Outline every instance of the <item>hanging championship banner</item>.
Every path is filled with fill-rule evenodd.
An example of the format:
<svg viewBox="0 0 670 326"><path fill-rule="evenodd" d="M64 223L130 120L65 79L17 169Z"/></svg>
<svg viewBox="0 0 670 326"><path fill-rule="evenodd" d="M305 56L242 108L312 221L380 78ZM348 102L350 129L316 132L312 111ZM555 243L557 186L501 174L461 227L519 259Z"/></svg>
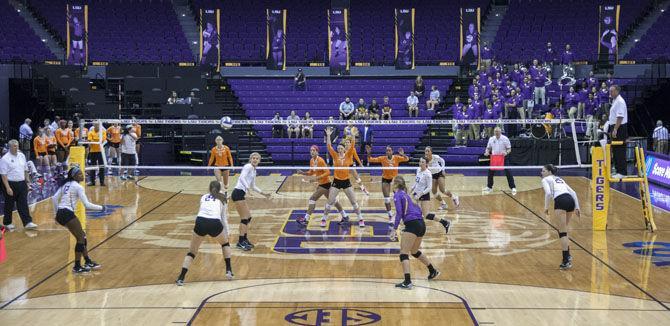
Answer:
<svg viewBox="0 0 670 326"><path fill-rule="evenodd" d="M88 62L88 6L79 4L75 5L71 4L66 4L66 22L67 26L66 30L67 36L67 64L87 66Z"/></svg>
<svg viewBox="0 0 670 326"><path fill-rule="evenodd" d="M461 8L460 15L460 56L459 56L461 64L468 65L476 64L479 67L480 53L479 48L480 22L480 8Z"/></svg>
<svg viewBox="0 0 670 326"><path fill-rule="evenodd" d="M286 70L286 44L285 40L286 34L286 18L287 10L267 9L266 12L267 20L266 43L266 60L268 69L277 70Z"/></svg>
<svg viewBox="0 0 670 326"><path fill-rule="evenodd" d="M395 9L395 63L396 69L415 69L414 46L414 26L415 8L410 9Z"/></svg>
<svg viewBox="0 0 670 326"><path fill-rule="evenodd" d="M618 57L618 31L619 25L620 5L601 5L599 8L599 40L598 47L599 61L606 62L615 63Z"/></svg>
<svg viewBox="0 0 670 326"><path fill-rule="evenodd" d="M204 67L209 67L219 72L221 63L220 56L220 9L200 9L200 65Z"/></svg>
<svg viewBox="0 0 670 326"><path fill-rule="evenodd" d="M328 10L328 48L330 72L331 75L348 75L350 68L349 36L348 31L348 9L342 8L336 8Z"/></svg>

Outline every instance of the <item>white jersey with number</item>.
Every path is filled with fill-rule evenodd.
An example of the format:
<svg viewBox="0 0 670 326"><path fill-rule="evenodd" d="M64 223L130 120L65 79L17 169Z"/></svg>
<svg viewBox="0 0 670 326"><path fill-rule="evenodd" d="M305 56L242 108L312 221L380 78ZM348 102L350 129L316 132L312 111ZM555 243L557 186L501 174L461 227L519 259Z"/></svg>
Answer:
<svg viewBox="0 0 670 326"><path fill-rule="evenodd" d="M256 186L255 182L256 174L256 169L252 164L248 163L244 165L244 166L241 172L236 185L235 188L243 191L248 194L249 188L259 193L262 193L262 190Z"/></svg>
<svg viewBox="0 0 670 326"><path fill-rule="evenodd" d="M438 155L433 154L431 158L430 162L428 162L428 170L430 170L431 174L441 173L444 169L445 163L444 159L443 159Z"/></svg>
<svg viewBox="0 0 670 326"><path fill-rule="evenodd" d="M412 188L411 193L419 196L423 196L431 191L432 183L432 176L431 171L427 169L423 171L419 168L416 173L415 182Z"/></svg>
<svg viewBox="0 0 670 326"><path fill-rule="evenodd" d="M575 208L579 209L579 204L577 196L573 189L561 178L553 175L549 175L549 176L542 178L542 185L545 192L545 209L548 209L550 200L554 199L561 195L565 194L569 194L573 199L575 203Z"/></svg>
<svg viewBox="0 0 670 326"><path fill-rule="evenodd" d="M58 189L56 193L52 198L54 205L57 209L67 209L74 212L78 201L81 200L84 205L87 209L101 211L104 207L89 202L84 189L77 181L71 181L66 183Z"/></svg>
<svg viewBox="0 0 670 326"><path fill-rule="evenodd" d="M197 216L204 218L221 220L223 221L227 219L227 205L217 198L210 194L206 194L201 197L199 211Z"/></svg>

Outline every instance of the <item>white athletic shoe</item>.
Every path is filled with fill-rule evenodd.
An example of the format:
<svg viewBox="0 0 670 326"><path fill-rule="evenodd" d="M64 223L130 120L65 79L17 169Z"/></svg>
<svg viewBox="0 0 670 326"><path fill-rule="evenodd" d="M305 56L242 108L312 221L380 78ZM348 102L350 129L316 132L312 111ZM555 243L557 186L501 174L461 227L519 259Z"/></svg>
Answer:
<svg viewBox="0 0 670 326"><path fill-rule="evenodd" d="M363 219L360 219L358 223L358 224L360 228L364 228L365 227L365 223Z"/></svg>
<svg viewBox="0 0 670 326"><path fill-rule="evenodd" d="M624 178L624 176L618 173L615 174L610 177L616 179L620 179Z"/></svg>
<svg viewBox="0 0 670 326"><path fill-rule="evenodd" d="M32 222L29 222L29 223L25 225L25 229L37 229L38 225Z"/></svg>
<svg viewBox="0 0 670 326"><path fill-rule="evenodd" d="M322 218L320 224L321 227L325 228L327 225L327 220L324 218Z"/></svg>
<svg viewBox="0 0 670 326"><path fill-rule="evenodd" d="M484 187L482 190L482 192L487 193L487 194L491 192L492 190L492 189L488 187Z"/></svg>
<svg viewBox="0 0 670 326"><path fill-rule="evenodd" d="M460 205L460 201L459 196L458 196L454 194L453 196L452 194L452 198L455 208L458 208Z"/></svg>
<svg viewBox="0 0 670 326"><path fill-rule="evenodd" d="M228 280L232 280L234 276L235 275L231 272L233 271L227 271L226 273L226 277Z"/></svg>
<svg viewBox="0 0 670 326"><path fill-rule="evenodd" d="M511 191L512 195L516 195L517 193L517 189L516 188L512 188Z"/></svg>
<svg viewBox="0 0 670 326"><path fill-rule="evenodd" d="M16 229L15 225L11 224L7 224L6 226L5 224L5 229L6 227L7 231L11 232L15 230Z"/></svg>

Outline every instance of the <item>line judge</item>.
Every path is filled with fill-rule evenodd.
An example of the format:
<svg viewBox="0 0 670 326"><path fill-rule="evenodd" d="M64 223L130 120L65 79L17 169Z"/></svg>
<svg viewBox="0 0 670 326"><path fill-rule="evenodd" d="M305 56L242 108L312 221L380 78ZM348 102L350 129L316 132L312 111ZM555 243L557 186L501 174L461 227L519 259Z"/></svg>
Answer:
<svg viewBox="0 0 670 326"><path fill-rule="evenodd" d="M612 101L612 105L609 112L608 127L613 141L623 141L623 145L616 145L612 146L613 159L616 172L612 177L619 179L628 174L627 173L626 150L626 141L628 137L627 124L628 120L627 113L627 104L620 94L621 88L617 85L612 85L609 90Z"/></svg>
<svg viewBox="0 0 670 326"><path fill-rule="evenodd" d="M494 129L494 136L489 138L486 150L484 156L496 155L508 156L511 152L511 144L508 138L502 134L500 126ZM517 192L514 179L509 169L502 168L507 178L508 184L514 196ZM482 190L486 193L488 193L492 190L494 182L494 175L496 170L490 169L488 170L487 186Z"/></svg>
<svg viewBox="0 0 670 326"><path fill-rule="evenodd" d="M19 144L17 140L13 139L8 142L9 146L9 150L0 160L0 174L2 181L5 204L4 205L4 216L3 223L8 231L12 231L16 228L12 223L12 214L15 203L20 217L25 229L36 229L37 225L33 223L30 215L27 198L30 190L30 177L25 155L18 151Z"/></svg>

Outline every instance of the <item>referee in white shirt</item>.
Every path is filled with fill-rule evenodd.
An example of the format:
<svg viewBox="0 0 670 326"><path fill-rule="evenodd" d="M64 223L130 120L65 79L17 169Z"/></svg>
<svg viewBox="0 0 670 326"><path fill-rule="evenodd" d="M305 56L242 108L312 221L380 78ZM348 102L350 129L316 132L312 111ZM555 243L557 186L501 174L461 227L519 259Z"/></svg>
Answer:
<svg viewBox="0 0 670 326"><path fill-rule="evenodd" d="M494 129L494 136L490 137L488 141L487 147L484 156L494 155L501 155L508 156L511 152L511 144L508 138L502 134L500 126ZM511 189L513 196L517 192L514 179L509 169L503 169L507 179L509 187ZM488 186L484 188L484 192L491 192L494 182L494 175L496 170L489 169L488 174L487 185Z"/></svg>
<svg viewBox="0 0 670 326"><path fill-rule="evenodd" d="M20 217L26 229L34 229L38 226L33 223L30 214L27 200L29 189L30 180L28 168L24 154L18 151L19 144L17 140L13 139L8 142L9 146L9 151L0 160L0 173L4 197L4 214L3 223L10 232L16 228L12 223L12 215L15 203Z"/></svg>
<svg viewBox="0 0 670 326"><path fill-rule="evenodd" d="M612 101L612 105L610 109L608 121L608 131L609 131L613 141L623 141L623 145L618 145L612 146L613 157L616 174L612 177L616 178L620 178L627 175L626 148L626 141L628 137L627 126L628 118L626 101L620 96L620 86L616 85L612 85L609 90Z"/></svg>
<svg viewBox="0 0 670 326"><path fill-rule="evenodd" d="M663 126L663 122L660 120L658 120L656 125L658 126L653 130L654 151L657 153L668 154L668 129Z"/></svg>

